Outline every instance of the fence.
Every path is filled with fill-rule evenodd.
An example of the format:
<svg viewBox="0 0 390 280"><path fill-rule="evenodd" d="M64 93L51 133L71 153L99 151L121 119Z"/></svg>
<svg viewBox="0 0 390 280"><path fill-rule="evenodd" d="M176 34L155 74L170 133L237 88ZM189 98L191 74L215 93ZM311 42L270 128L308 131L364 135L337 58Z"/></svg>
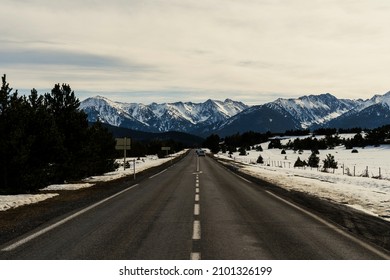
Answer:
<svg viewBox="0 0 390 280"><path fill-rule="evenodd" d="M361 163L351 164L338 162L338 169L328 169L327 172L341 175L357 177L366 177L370 178L390 180L390 167L384 168L378 165L365 165ZM264 163L258 165L267 166L281 168L293 168L307 170L311 170L320 172L324 172L323 166L321 164L317 169L309 166L299 167L294 167L295 161L291 161L286 159L282 160L273 160L269 158L268 159L264 159ZM250 164L257 164L257 158L247 156L245 157L235 157L234 160L245 163Z"/></svg>

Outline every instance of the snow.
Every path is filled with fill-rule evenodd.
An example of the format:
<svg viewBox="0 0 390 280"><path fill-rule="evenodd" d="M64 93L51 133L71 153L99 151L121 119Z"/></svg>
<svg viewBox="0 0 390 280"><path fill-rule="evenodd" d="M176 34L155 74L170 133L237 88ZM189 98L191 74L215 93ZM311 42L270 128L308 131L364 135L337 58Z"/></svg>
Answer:
<svg viewBox="0 0 390 280"><path fill-rule="evenodd" d="M85 183L83 184L64 184L50 185L47 187L42 189L42 191L49 191L66 190L77 190L90 187L94 185L95 184Z"/></svg>
<svg viewBox="0 0 390 280"><path fill-rule="evenodd" d="M134 169L133 170L134 165L131 163L131 167L123 170L123 166L119 168L116 171L107 173L103 175L86 178L80 183L51 185L41 189L42 192L57 191L71 191L94 186L98 182L104 182L121 178L126 176L133 175ZM0 195L0 211L5 211L9 209L42 201L53 197L59 195L58 193L41 193L39 194L31 194L9 195ZM133 162L135 159L136 167L136 174L149 168L157 166L169 161L173 158L177 157L185 153L188 150L184 150L171 156L167 158L160 159L156 156L148 156L144 158L136 159L138 158L127 158L127 162ZM116 159L123 164L123 159Z"/></svg>
<svg viewBox="0 0 390 280"><path fill-rule="evenodd" d="M199 103L186 102L166 103L160 104L154 103L147 105L140 103L125 103L112 101L103 97L98 96L94 98L89 98L81 102L80 107L81 109L94 111L99 117L101 121L106 122L117 127L122 123L124 119L136 120L147 126L151 126L156 127L158 131L165 131L178 128L174 128L177 121L186 121L193 125L205 122L209 120L214 121L219 121L221 117L224 120L246 109L246 105L231 100L221 101L211 101L216 107L210 108L207 106L209 102ZM217 120L214 120L213 116L217 116Z"/></svg>
<svg viewBox="0 0 390 280"><path fill-rule="evenodd" d="M3 211L25 205L39 202L53 197L59 195L55 193L49 193L47 194L31 194L9 195L0 195L0 211Z"/></svg>
<svg viewBox="0 0 390 280"><path fill-rule="evenodd" d="M161 159L154 155L152 156L148 156L140 158L126 158L126 161L130 163L130 167L125 169L123 167L123 159L117 159L117 162L122 165L116 171L110 172L100 176L95 176L84 179L83 181L89 183L104 182L113 180L121 178L126 176L133 175L134 171L134 159L135 161L135 170L136 174L149 168L153 167L158 166L169 161L173 158L183 154L188 150L184 150L180 152L172 155L167 158L161 158Z"/></svg>
<svg viewBox="0 0 390 280"><path fill-rule="evenodd" d="M240 156L235 152L230 159L226 154L219 154L216 156L242 164L241 171L277 185L286 189L303 192L338 203L346 205L384 219L390 221L390 145L385 145L376 148L372 147L362 149L358 149L359 153L354 155L350 150L339 147L333 150L320 150L320 155L321 163L328 153L334 155L339 167L340 168L324 172L316 168L294 168L293 166L298 156L303 160L307 160L311 153L310 151L305 151L301 154L296 154L292 151L287 150L286 155L282 155L280 149L267 149L269 143L262 143L263 152L249 151L247 156ZM264 160L264 164L255 164L257 159L260 153ZM376 179L379 175L379 168L381 168L381 179ZM369 177L365 177L367 165ZM350 169L347 176L346 168ZM344 164L344 176L342 166ZM353 176L353 170L355 170L355 176Z"/></svg>

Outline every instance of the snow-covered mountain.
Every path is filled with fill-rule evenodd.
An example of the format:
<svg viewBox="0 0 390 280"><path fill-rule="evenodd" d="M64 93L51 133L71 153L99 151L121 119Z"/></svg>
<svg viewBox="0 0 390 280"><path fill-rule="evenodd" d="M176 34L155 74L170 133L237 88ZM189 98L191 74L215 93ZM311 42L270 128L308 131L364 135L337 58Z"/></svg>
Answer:
<svg viewBox="0 0 390 280"><path fill-rule="evenodd" d="M322 127L343 128L351 128L358 127L371 129L385 125L390 124L390 92L383 95L376 95L367 100L361 100L339 99L329 93L325 94L304 96L294 99L278 99L272 102L257 106L254 106L236 115L225 122L218 128L216 132L221 135L230 135L239 132L241 133L249 130L263 132L283 132L287 130L306 129L314 129Z"/></svg>
<svg viewBox="0 0 390 280"><path fill-rule="evenodd" d="M370 129L390 124L390 92L385 93L387 94L381 95L375 95L370 99L364 101L360 100L358 105L354 108L346 113L326 123L326 127L333 127L352 128L357 127L366 128Z"/></svg>
<svg viewBox="0 0 390 280"><path fill-rule="evenodd" d="M182 102L144 105L145 104L115 102L100 96L89 98L81 102L81 107L88 115L89 121L93 122L99 120L104 123L116 126L151 132L181 131L207 137L210 133L217 133L222 136L249 131L268 132L283 132L287 130L308 129L323 127L346 128L358 127L365 128L373 128L384 125L390 124L390 92L383 95L376 95L367 100L361 100L339 99L329 93L317 95L308 95L293 99L280 99L261 105L250 107L242 103L228 99L224 101L208 100L203 103Z"/></svg>
<svg viewBox="0 0 390 280"><path fill-rule="evenodd" d="M100 121L111 125L152 132L178 131L189 132L201 129L203 127L211 126L224 121L249 107L242 103L227 99L225 101L209 100L203 103L182 102L158 104L154 103L147 105L136 103L127 103L115 102L100 96L96 96L85 100L81 102L80 108L86 112L90 122Z"/></svg>
<svg viewBox="0 0 390 280"><path fill-rule="evenodd" d="M304 96L294 99L278 99L274 102L268 103L268 107L283 111L289 112L300 124L302 128L308 128L314 125L322 125L333 119L334 119L342 115L359 106L360 106L361 102L356 100L343 99L339 99L328 93L324 94Z"/></svg>

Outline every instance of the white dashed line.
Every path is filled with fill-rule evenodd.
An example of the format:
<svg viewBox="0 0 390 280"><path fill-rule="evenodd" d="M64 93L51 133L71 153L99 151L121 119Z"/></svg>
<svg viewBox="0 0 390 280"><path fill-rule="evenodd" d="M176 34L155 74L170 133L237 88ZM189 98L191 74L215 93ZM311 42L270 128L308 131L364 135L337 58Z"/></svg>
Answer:
<svg viewBox="0 0 390 280"><path fill-rule="evenodd" d="M197 252L192 252L191 255L190 259L193 260L201 260L201 254Z"/></svg>
<svg viewBox="0 0 390 280"><path fill-rule="evenodd" d="M199 204L195 204L194 207L194 215L200 215L200 205Z"/></svg>
<svg viewBox="0 0 390 280"><path fill-rule="evenodd" d="M194 248L198 248L199 244L195 245L200 241L201 237L201 229L200 220L194 220L193 223L193 234L192 238L193 242L193 250L190 255L190 260L200 260L201 258L201 253L196 251L199 250ZM194 215L196 219L199 219L200 213L200 206L199 202L200 198L199 189L200 182L199 181L199 176L200 175L196 174L195 187L195 195L194 202L195 200L194 209ZM199 171L199 160L198 163L198 170L196 171Z"/></svg>
<svg viewBox="0 0 390 280"><path fill-rule="evenodd" d="M199 220L195 220L193 223L193 234L192 239L195 240L200 240L201 238L201 231L200 222Z"/></svg>

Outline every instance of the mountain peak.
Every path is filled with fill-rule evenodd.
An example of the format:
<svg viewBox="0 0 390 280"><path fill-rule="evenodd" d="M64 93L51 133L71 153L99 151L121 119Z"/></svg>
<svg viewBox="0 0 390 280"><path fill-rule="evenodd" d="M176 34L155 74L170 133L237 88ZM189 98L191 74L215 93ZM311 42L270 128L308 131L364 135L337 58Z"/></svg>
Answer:
<svg viewBox="0 0 390 280"><path fill-rule="evenodd" d="M296 98L279 98L275 101L260 105L250 107L240 102L227 98L224 101L209 99L202 103L182 102L169 103L144 105L140 103L124 103L112 101L103 96L89 98L81 102L80 107L87 113L89 121L100 121L113 125L151 132L180 131L206 136L212 133L219 133L223 135L230 135L238 132L242 133L250 130L264 132L268 131L275 132L284 132L284 130L325 127L346 128L353 126L358 126L370 128L374 125L390 122L390 91L382 95L376 95L367 100L358 99L354 100L338 98L329 93L306 95Z"/></svg>
<svg viewBox="0 0 390 280"><path fill-rule="evenodd" d="M232 102L225 102L209 99L203 103L181 102L159 104L154 102L148 105L133 103L124 103L112 101L107 98L99 96L82 100L80 108L84 110L88 115L90 121L94 121L98 120L113 125L131 128L134 128L134 122L138 122L136 126L146 130L152 132L162 132L175 130L177 131L190 132L201 127L221 122L233 116L247 108L248 106L240 102L230 101ZM127 121L131 118L131 122Z"/></svg>

